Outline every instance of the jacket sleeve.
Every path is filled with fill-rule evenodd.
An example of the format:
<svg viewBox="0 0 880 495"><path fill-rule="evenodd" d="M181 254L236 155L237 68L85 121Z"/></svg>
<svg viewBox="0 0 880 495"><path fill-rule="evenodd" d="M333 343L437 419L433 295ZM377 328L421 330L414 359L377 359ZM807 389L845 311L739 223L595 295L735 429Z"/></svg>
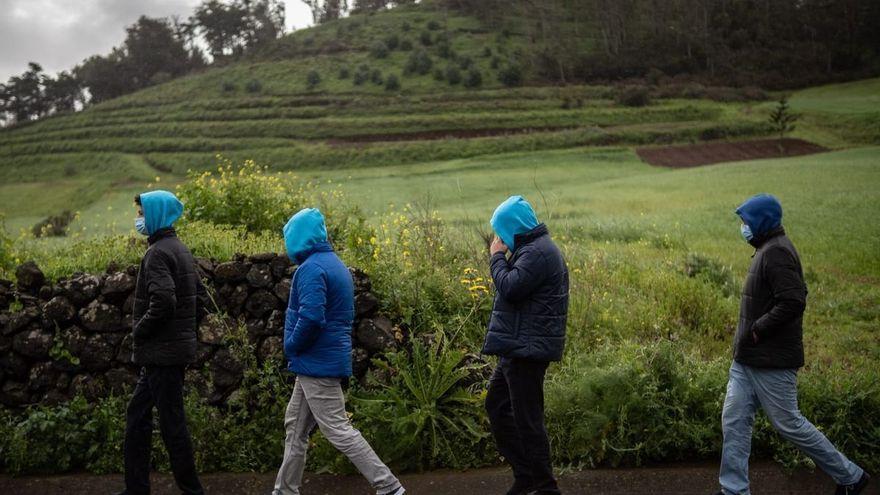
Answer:
<svg viewBox="0 0 880 495"><path fill-rule="evenodd" d="M495 253L490 260L491 275L497 292L507 301L515 303L525 299L533 293L543 280L546 274L544 257L540 252L534 249L529 249L518 256L515 264L511 264L503 253Z"/></svg>
<svg viewBox="0 0 880 495"><path fill-rule="evenodd" d="M289 306L296 305L298 316L295 320L289 317L290 310L285 323L285 334L284 351L286 356L294 356L307 350L317 339L325 325L325 315L327 299L327 293L326 282L323 270L315 265L307 264L299 267L295 280L297 301L290 301Z"/></svg>
<svg viewBox="0 0 880 495"><path fill-rule="evenodd" d="M771 309L753 324L753 331L757 334L759 339L767 337L776 329L789 323L802 316L806 306L806 288L801 273L793 256L787 251L783 249L770 249L764 255L764 275L769 283L774 304Z"/></svg>
<svg viewBox="0 0 880 495"><path fill-rule="evenodd" d="M141 319L134 326L133 333L135 338L146 339L151 337L157 326L173 317L176 307L176 287L173 274L173 264L166 254L160 251L147 252L144 267L147 277L147 285L148 307Z"/></svg>

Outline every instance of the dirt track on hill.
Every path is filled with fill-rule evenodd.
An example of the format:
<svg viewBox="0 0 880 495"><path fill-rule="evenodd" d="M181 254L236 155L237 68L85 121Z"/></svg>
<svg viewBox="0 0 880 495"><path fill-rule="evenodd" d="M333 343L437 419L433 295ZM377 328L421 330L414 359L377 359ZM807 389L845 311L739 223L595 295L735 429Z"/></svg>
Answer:
<svg viewBox="0 0 880 495"><path fill-rule="evenodd" d="M716 463L666 465L661 467L589 470L566 473L560 476L560 485L565 495L649 495L710 495L718 491ZM498 468L459 472L441 471L400 476L410 495L487 495L504 494L512 480L510 471ZM61 494L66 495L91 495L116 493L123 488L121 475L100 476L84 474L58 476L14 478L0 475L0 493L11 495ZM798 471L788 474L775 464L766 462L753 463L751 470L752 490L753 495L824 495L834 493L834 483L820 471ZM202 475L207 495L268 495L272 489L274 473L217 473ZM303 495L365 495L374 493L360 476L308 475L302 490ZM168 474L153 474L153 495L180 493L174 490L173 480ZM875 482L863 494L876 495L880 494Z"/></svg>
<svg viewBox="0 0 880 495"><path fill-rule="evenodd" d="M775 139L749 140L745 141L700 143L700 144L637 148L636 152L643 161L653 165L674 168L685 168L725 162L808 155L828 151L826 148L800 139L787 138L782 141L784 154L780 154L779 140Z"/></svg>
<svg viewBox="0 0 880 495"><path fill-rule="evenodd" d="M343 138L328 139L326 143L332 146L341 146L383 142L438 140L452 138L475 138L559 131L575 128L571 126L546 126L544 127L532 127L520 128L516 127L504 128L458 129L421 131L398 133L356 135Z"/></svg>

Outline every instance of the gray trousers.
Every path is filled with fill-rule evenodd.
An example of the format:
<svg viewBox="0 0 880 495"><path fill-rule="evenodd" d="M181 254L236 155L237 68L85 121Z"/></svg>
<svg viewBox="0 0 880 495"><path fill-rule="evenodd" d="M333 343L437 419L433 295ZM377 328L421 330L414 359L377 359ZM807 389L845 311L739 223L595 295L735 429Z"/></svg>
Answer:
<svg viewBox="0 0 880 495"><path fill-rule="evenodd" d="M321 378L298 376L286 411L284 424L286 433L284 457L275 482L273 495L299 495L306 459L306 454L310 434L317 425L329 442L347 457L379 493L391 492L400 487L400 482L379 458L358 430L352 426L345 410L344 396L339 378Z"/></svg>

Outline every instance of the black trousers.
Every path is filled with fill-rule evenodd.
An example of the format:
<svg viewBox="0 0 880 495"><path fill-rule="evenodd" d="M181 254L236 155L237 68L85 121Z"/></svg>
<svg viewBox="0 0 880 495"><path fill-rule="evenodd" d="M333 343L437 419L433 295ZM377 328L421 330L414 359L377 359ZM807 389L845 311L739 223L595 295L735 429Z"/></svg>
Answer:
<svg viewBox="0 0 880 495"><path fill-rule="evenodd" d="M160 432L170 459L171 468L177 485L185 495L202 495L204 492L196 471L190 434L186 424L183 397L184 367L180 366L168 367L149 366L142 369L132 397L127 407L124 449L125 482L127 495L150 494L150 463L154 405L158 412Z"/></svg>
<svg viewBox="0 0 880 495"><path fill-rule="evenodd" d="M518 486L527 486L541 494L556 494L560 492L552 472L549 442L544 422L544 405L543 384L548 362L536 361L514 358L501 358L489 382L486 404L491 430L499 451L510 464Z"/></svg>

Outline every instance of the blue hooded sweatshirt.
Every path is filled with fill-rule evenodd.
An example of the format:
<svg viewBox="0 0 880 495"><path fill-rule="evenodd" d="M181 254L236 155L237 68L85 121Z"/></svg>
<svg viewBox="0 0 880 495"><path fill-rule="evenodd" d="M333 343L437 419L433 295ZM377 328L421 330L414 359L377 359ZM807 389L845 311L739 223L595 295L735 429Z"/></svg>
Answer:
<svg viewBox="0 0 880 495"><path fill-rule="evenodd" d="M171 227L176 220L179 219L183 212L184 206L174 194L168 191L162 190L158 190L140 194L141 209L143 210L145 223L148 235L151 235L162 229Z"/></svg>
<svg viewBox="0 0 880 495"><path fill-rule="evenodd" d="M526 233L537 227L539 223L532 207L522 196L516 195L510 197L496 208L490 222L493 229L508 248L512 251L516 249L515 242L515 236Z"/></svg>
<svg viewBox="0 0 880 495"><path fill-rule="evenodd" d="M760 238L782 225L782 217L783 215L781 203L773 195L761 193L754 196L747 200L734 211L751 230L754 238Z"/></svg>
<svg viewBox="0 0 880 495"><path fill-rule="evenodd" d="M323 215L315 208L306 208L294 215L284 227L283 232L288 256L299 266L293 276L285 323L284 338L284 354L289 363L288 370L297 374L312 377L350 377L352 372L352 347L351 334L354 315L354 297L353 281L349 270L333 251L328 241Z"/></svg>

